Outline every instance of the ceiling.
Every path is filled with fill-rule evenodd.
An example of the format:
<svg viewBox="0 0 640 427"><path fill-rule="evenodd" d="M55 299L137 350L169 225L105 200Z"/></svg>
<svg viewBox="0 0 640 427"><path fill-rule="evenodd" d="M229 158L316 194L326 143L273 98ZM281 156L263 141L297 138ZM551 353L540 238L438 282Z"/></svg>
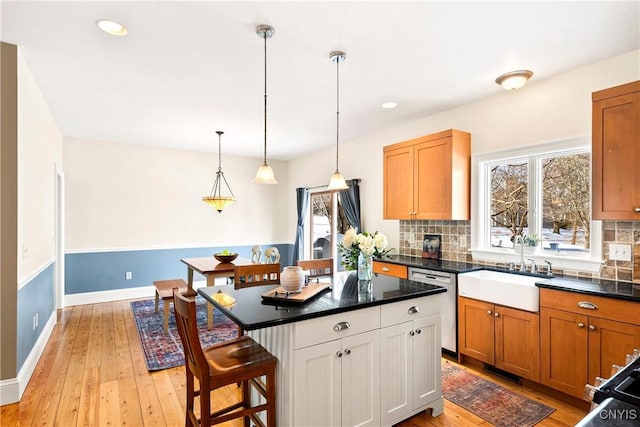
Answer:
<svg viewBox="0 0 640 427"><path fill-rule="evenodd" d="M484 2L382 1L300 2L106 2L2 1L0 12L2 41L17 45L64 136L217 152L216 130L224 130L222 154L262 157L264 140L264 42L255 32L256 25L269 24L275 28L275 36L267 41L268 69L268 158L287 160L336 144L336 66L328 56L332 50L345 50L348 59L340 65L340 143L355 139L501 92L494 79L504 72L528 68L535 73L526 90L533 90L536 81L588 64L640 48L640 2ZM128 26L129 35L119 38L102 33L94 23L98 18L111 18ZM380 108L385 101L396 101L399 107L389 110Z"/></svg>

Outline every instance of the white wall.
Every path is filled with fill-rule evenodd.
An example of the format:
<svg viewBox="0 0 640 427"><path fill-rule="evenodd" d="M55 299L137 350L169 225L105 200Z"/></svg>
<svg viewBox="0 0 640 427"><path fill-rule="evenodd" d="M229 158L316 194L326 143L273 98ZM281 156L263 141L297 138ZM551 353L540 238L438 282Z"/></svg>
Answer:
<svg viewBox="0 0 640 427"><path fill-rule="evenodd" d="M63 136L48 108L46 103L22 57L18 50L18 249L18 282L24 284L25 279L54 259L55 220L55 163L62 167L62 146Z"/></svg>
<svg viewBox="0 0 640 427"><path fill-rule="evenodd" d="M280 185L260 185L251 183L261 159L228 156L224 154L224 137L222 143L222 169L237 199L234 205L219 213L200 199L210 193L218 166L218 153L206 153L82 139L64 138L64 151L66 190L66 252L75 252L99 250L213 246L211 245L275 243L285 242L287 237L287 184L286 162L270 161Z"/></svg>
<svg viewBox="0 0 640 427"><path fill-rule="evenodd" d="M512 92L505 92L493 82L486 83L494 86L497 95L453 109L340 145L340 170L346 178L362 177L361 192L364 231L379 230L388 236L391 247L398 248L398 220L382 220L382 151L384 146L409 139L447 129L454 128L470 132L472 136L472 155L580 136L591 136L591 92L640 79L640 50L632 52L579 68L545 80L536 81L535 77L522 89ZM293 231L296 222L294 188L324 184L335 168L335 147L291 161L289 165L289 202L293 207L289 219L289 229ZM294 233L289 231L289 239L294 240Z"/></svg>

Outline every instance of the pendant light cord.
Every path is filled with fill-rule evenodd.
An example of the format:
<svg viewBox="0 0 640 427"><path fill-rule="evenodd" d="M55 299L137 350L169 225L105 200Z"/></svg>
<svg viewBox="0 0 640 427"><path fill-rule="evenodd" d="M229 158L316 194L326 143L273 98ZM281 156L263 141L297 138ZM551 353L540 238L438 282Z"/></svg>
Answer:
<svg viewBox="0 0 640 427"><path fill-rule="evenodd" d="M264 35L264 95L264 165L267 165L267 158L266 160L267 152L267 33L265 30Z"/></svg>
<svg viewBox="0 0 640 427"><path fill-rule="evenodd" d="M339 142L339 69L340 57L339 54L336 58L336 76L337 74L336 83L337 81L336 88L336 173L340 172L338 168L339 164L338 162Z"/></svg>

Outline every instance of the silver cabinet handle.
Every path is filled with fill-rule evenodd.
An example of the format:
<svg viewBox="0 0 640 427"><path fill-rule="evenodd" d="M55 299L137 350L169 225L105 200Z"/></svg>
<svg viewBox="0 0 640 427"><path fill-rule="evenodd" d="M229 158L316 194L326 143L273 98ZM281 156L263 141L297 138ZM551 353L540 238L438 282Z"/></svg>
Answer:
<svg viewBox="0 0 640 427"><path fill-rule="evenodd" d="M495 314L494 312L494 316L497 317L495 318L500 317L500 314L496 312Z"/></svg>
<svg viewBox="0 0 640 427"><path fill-rule="evenodd" d="M582 301L577 303L578 307L591 310L597 310L598 308L599 307L595 304L590 302L584 301Z"/></svg>
<svg viewBox="0 0 640 427"><path fill-rule="evenodd" d="M415 314L420 312L420 311L419 307L415 306L413 306L409 308L407 312L409 313L407 314Z"/></svg>
<svg viewBox="0 0 640 427"><path fill-rule="evenodd" d="M640 207L636 207L634 210L635 212L640 213Z"/></svg>
<svg viewBox="0 0 640 427"><path fill-rule="evenodd" d="M345 349L344 353L347 355L350 355L351 354L351 350L349 349Z"/></svg>
<svg viewBox="0 0 640 427"><path fill-rule="evenodd" d="M594 325L589 325L589 330L593 331L597 329L596 328Z"/></svg>
<svg viewBox="0 0 640 427"><path fill-rule="evenodd" d="M583 328L585 327L584 323L580 322L579 324L578 322L578 326L579 328Z"/></svg>
<svg viewBox="0 0 640 427"><path fill-rule="evenodd" d="M341 351L337 351L336 354L337 357L340 358L344 355L343 354Z"/></svg>
<svg viewBox="0 0 640 427"><path fill-rule="evenodd" d="M351 326L349 322L343 321L344 322L340 322L335 325L334 324L333 330L337 332L348 329Z"/></svg>
<svg viewBox="0 0 640 427"><path fill-rule="evenodd" d="M387 272L391 270L387 267L383 267L382 270L383 271Z"/></svg>
<svg viewBox="0 0 640 427"><path fill-rule="evenodd" d="M490 311L489 309L487 312L488 315L491 315L492 313L491 309Z"/></svg>

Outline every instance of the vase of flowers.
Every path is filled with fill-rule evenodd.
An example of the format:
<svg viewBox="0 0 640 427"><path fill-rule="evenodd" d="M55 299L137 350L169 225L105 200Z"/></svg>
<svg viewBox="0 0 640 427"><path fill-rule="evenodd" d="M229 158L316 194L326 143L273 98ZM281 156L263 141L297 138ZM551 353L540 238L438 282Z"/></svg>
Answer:
<svg viewBox="0 0 640 427"><path fill-rule="evenodd" d="M358 270L358 278L362 280L371 280L373 273L372 261L374 257L380 258L391 251L386 249L388 242L385 235L377 231L372 234L365 232L357 234L353 228L350 228L345 234L342 242L338 243L338 250L342 259L340 264L348 270Z"/></svg>

